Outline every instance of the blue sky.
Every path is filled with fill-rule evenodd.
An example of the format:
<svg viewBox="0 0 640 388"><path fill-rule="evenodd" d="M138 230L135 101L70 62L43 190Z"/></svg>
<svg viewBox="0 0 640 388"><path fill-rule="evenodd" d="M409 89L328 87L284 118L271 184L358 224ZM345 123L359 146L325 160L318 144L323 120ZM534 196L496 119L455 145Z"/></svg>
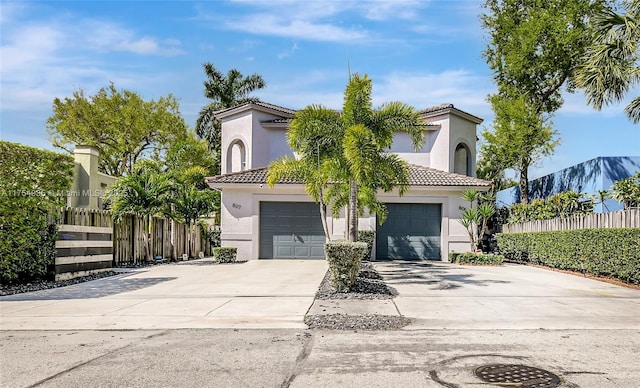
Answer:
<svg viewBox="0 0 640 388"><path fill-rule="evenodd" d="M408 103L420 109L446 102L485 119L480 128L491 125L492 115L486 96L495 90L490 72L481 55L487 43L479 22L482 1L415 1L411 0L361 1L295 1L291 0L181 1L72 1L8 2L3 0L0 6L0 72L0 138L37 147L52 149L44 123L51 113L53 99L67 97L80 88L90 95L113 81L118 89L134 90L148 100L172 94L180 100L182 116L190 126L194 125L198 111L208 102L203 95L203 62L211 62L223 72L235 67L245 74L260 73L268 86L254 95L265 101L295 109L314 103L340 109L349 63L352 72L367 73L373 80L374 103L396 100ZM552 119L562 141L554 155L535 166L529 174L535 177L599 156L640 156L640 127L632 125L624 116L622 103L598 112L587 106L583 93L566 94L564 107Z"/></svg>

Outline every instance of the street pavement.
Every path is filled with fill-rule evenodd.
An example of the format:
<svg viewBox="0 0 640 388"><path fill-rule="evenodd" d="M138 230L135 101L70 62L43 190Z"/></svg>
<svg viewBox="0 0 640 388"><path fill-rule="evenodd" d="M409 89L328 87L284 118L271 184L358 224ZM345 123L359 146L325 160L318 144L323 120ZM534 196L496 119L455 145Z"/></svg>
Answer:
<svg viewBox="0 0 640 388"><path fill-rule="evenodd" d="M534 366L559 375L563 387L640 387L640 291L538 268L510 265L499 267L470 267L428 262L381 262L374 264L386 281L400 293L394 300L337 302L313 301L313 296L327 267L325 261L293 261L278 260L229 265L184 264L153 267L74 286L0 298L0 387L363 387L476 387L483 383L472 374L474 369L485 364L504 363ZM309 313L360 313L402 314L412 319L412 323L400 331L351 331L307 330L302 320L309 307Z"/></svg>

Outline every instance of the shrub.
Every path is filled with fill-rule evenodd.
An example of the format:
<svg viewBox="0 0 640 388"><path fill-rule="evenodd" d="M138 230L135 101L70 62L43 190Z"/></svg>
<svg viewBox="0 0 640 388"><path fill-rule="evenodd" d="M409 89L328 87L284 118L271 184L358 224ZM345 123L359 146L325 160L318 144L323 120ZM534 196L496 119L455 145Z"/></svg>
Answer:
<svg viewBox="0 0 640 388"><path fill-rule="evenodd" d="M561 217L568 217L578 215L592 214L594 207L594 201L583 193L570 190L549 196L547 199L534 199L528 204L519 203L509 206L509 214L508 223L515 223L532 221L537 220L546 220Z"/></svg>
<svg viewBox="0 0 640 388"><path fill-rule="evenodd" d="M640 170L631 177L614 182L612 189L613 193L612 197L623 203L624 208L627 209L631 207L636 207L640 206Z"/></svg>
<svg viewBox="0 0 640 388"><path fill-rule="evenodd" d="M229 263L236 262L237 251L237 247L217 247L213 249L213 255L215 263Z"/></svg>
<svg viewBox="0 0 640 388"><path fill-rule="evenodd" d="M498 234L497 239L500 252L506 259L521 262L526 262L548 266L554 268L577 271L594 275L613 277L634 284L640 284L640 228L630 228L618 229L588 229L564 231Z"/></svg>
<svg viewBox="0 0 640 388"><path fill-rule="evenodd" d="M47 217L52 209L64 206L67 199L67 194L72 182L74 165L72 157L0 140L0 216L0 279L3 283L20 282L41 278L47 275L48 267L54 265L55 255L55 242L57 235L57 226L48 224Z"/></svg>
<svg viewBox="0 0 640 388"><path fill-rule="evenodd" d="M450 262L460 264L483 265L502 265L504 258L500 255L489 254L464 252L466 253L450 253L449 258Z"/></svg>
<svg viewBox="0 0 640 388"><path fill-rule="evenodd" d="M358 233L358 242L362 242L367 244L367 251L364 256L362 260L370 260L374 243L376 238L376 232L371 230L359 230Z"/></svg>
<svg viewBox="0 0 640 388"><path fill-rule="evenodd" d="M366 253L368 248L366 243L360 242L336 241L330 241L325 244L325 250L331 276L331 282L336 291L341 292L347 292L356 280L362 260Z"/></svg>

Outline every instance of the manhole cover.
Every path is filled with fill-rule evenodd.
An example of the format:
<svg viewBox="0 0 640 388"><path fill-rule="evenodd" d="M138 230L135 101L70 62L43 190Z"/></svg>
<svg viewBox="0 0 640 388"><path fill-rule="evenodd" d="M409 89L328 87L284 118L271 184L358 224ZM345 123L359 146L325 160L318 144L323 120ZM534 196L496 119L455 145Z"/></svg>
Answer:
<svg viewBox="0 0 640 388"><path fill-rule="evenodd" d="M557 387L560 383L560 378L556 375L545 370L529 366L509 364L491 364L479 367L474 370L474 374L483 381L489 383L502 386L536 388L550 388Z"/></svg>

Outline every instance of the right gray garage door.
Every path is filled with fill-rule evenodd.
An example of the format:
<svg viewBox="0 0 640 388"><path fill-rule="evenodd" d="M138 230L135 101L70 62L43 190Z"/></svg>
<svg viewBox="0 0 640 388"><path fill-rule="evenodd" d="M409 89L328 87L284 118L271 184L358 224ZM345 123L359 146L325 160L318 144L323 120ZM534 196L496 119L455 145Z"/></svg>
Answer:
<svg viewBox="0 0 640 388"><path fill-rule="evenodd" d="M377 227L376 240L376 256L380 259L417 259L440 260L441 220L441 204L402 204L386 204L388 211L388 217L384 224Z"/></svg>

